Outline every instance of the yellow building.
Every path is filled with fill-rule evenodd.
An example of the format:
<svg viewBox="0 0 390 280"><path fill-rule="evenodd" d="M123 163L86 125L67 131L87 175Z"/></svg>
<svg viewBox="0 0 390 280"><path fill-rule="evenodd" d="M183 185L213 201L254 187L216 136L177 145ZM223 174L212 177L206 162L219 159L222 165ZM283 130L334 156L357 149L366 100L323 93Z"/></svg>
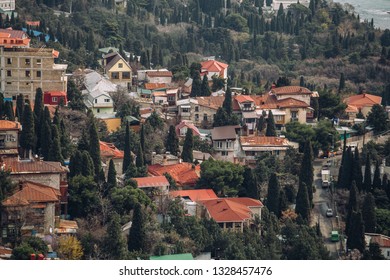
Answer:
<svg viewBox="0 0 390 280"><path fill-rule="evenodd" d="M112 83L121 86L125 88L130 89L132 84L132 70L130 66L127 62L119 53L114 52L108 54L103 57L103 64L105 72Z"/></svg>

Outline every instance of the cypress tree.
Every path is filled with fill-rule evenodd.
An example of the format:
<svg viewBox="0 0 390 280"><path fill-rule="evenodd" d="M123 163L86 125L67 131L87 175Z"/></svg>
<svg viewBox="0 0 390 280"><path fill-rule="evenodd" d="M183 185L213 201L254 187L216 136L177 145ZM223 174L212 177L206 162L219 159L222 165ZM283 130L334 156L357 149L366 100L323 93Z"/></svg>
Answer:
<svg viewBox="0 0 390 280"><path fill-rule="evenodd" d="M52 133L50 125L51 124L45 121L41 123L41 136L42 136L40 141L41 145L40 153L43 158L45 161L49 160L49 155L51 148L50 148L52 145Z"/></svg>
<svg viewBox="0 0 390 280"><path fill-rule="evenodd" d="M201 96L201 82L200 73L197 69L193 78L191 90L190 96L193 97Z"/></svg>
<svg viewBox="0 0 390 280"><path fill-rule="evenodd" d="M146 162L145 151L145 129L143 124L141 125L140 136L140 142L142 150L143 160L144 164Z"/></svg>
<svg viewBox="0 0 390 280"><path fill-rule="evenodd" d="M84 129L82 132L81 138L79 139L77 149L81 151L89 151L89 138L87 133Z"/></svg>
<svg viewBox="0 0 390 280"><path fill-rule="evenodd" d="M361 252L363 252L365 248L365 244L364 233L365 232L364 225L362 218L361 212L355 212L355 210L352 214L351 219L351 225L350 234L348 237L347 241L347 245L348 249L357 249Z"/></svg>
<svg viewBox="0 0 390 280"><path fill-rule="evenodd" d="M364 223L365 228L365 232L371 233L375 233L376 231L376 221L375 204L375 200L372 194L371 193L367 193L364 198L363 204L362 207L362 216Z"/></svg>
<svg viewBox="0 0 390 280"><path fill-rule="evenodd" d="M249 197L255 199L259 199L258 181L257 180L256 176L253 171L250 167L245 166L243 175L244 179L242 184L242 188L239 193L238 196L243 197Z"/></svg>
<svg viewBox="0 0 390 280"><path fill-rule="evenodd" d="M299 182L299 186L296 198L296 205L295 212L302 217L303 220L308 221L309 221L310 215L310 205L307 188L305 183L303 182Z"/></svg>
<svg viewBox="0 0 390 280"><path fill-rule="evenodd" d="M4 111L4 115L5 119L12 121L16 120L15 119L13 107L13 105L12 101L6 101L4 107L5 107Z"/></svg>
<svg viewBox="0 0 390 280"><path fill-rule="evenodd" d="M22 126L22 130L20 138L20 145L23 150L23 152L22 157L27 158L29 155L30 151L32 151L34 147L35 130L34 127L34 118L33 113L29 104L26 104L24 107L22 121L23 119Z"/></svg>
<svg viewBox="0 0 390 280"><path fill-rule="evenodd" d="M357 147L356 146L354 154L353 173L353 177L352 175L353 180L355 180L357 188L358 188L359 192L361 192L363 188L363 180L362 167L361 165L359 152Z"/></svg>
<svg viewBox="0 0 390 280"><path fill-rule="evenodd" d="M204 75L203 78L201 86L201 96L209 96L211 95L211 91L209 86L208 79L207 75Z"/></svg>
<svg viewBox="0 0 390 280"><path fill-rule="evenodd" d="M257 127L259 135L264 135L263 132L266 126L266 120L263 115L261 115L258 121L258 123Z"/></svg>
<svg viewBox="0 0 390 280"><path fill-rule="evenodd" d="M107 177L107 193L110 193L112 189L116 188L117 187L116 172L114 163L112 159L110 159L109 163L109 167Z"/></svg>
<svg viewBox="0 0 390 280"><path fill-rule="evenodd" d="M5 108L4 97L2 93L0 91L0 119L4 119L3 118L5 114Z"/></svg>
<svg viewBox="0 0 390 280"><path fill-rule="evenodd" d="M222 105L222 107L226 112L229 118L231 117L233 112L232 101L232 95L230 87L227 87L227 89L225 95L224 101Z"/></svg>
<svg viewBox="0 0 390 280"><path fill-rule="evenodd" d="M130 140L130 134L129 125L127 122L126 127L125 134L124 153L123 163L122 168L122 173L125 174L130 164L132 159L131 159Z"/></svg>
<svg viewBox="0 0 390 280"><path fill-rule="evenodd" d="M279 206L280 200L279 202L280 188L279 183L277 177L275 173L272 173L270 177L268 186L267 203L267 207L269 211L274 213L276 216L280 217L280 211L281 213Z"/></svg>
<svg viewBox="0 0 390 280"><path fill-rule="evenodd" d="M128 243L128 249L130 252L135 251L141 251L144 249L145 245L145 226L144 215L142 209L141 204L137 203L135 206L133 214L132 225L129 232Z"/></svg>
<svg viewBox="0 0 390 280"><path fill-rule="evenodd" d="M283 188L280 190L279 199L279 206L280 216L282 216L282 212L287 210L288 208L288 201L286 193L284 189Z"/></svg>
<svg viewBox="0 0 390 280"><path fill-rule="evenodd" d="M69 157L70 140L70 137L67 129L66 128L64 121L61 119L60 126L60 135L61 149L62 157L65 159Z"/></svg>
<svg viewBox="0 0 390 280"><path fill-rule="evenodd" d="M23 123L23 118L24 102L24 98L22 94L18 94L20 95L17 95L16 104L16 108L15 117L17 117L19 122L22 123Z"/></svg>
<svg viewBox="0 0 390 280"><path fill-rule="evenodd" d="M121 227L120 221L120 217L115 211L111 216L107 228L107 234L104 240L104 245L106 253L109 255L110 259L117 260L126 259L126 242L123 237Z"/></svg>
<svg viewBox="0 0 390 280"><path fill-rule="evenodd" d="M71 178L78 175L82 174L82 171L84 167L82 165L82 153L78 150L76 150L74 154L70 157L69 168L69 177Z"/></svg>
<svg viewBox="0 0 390 280"><path fill-rule="evenodd" d="M63 163L63 159L62 157L61 150L60 139L58 129L56 125L52 124L51 128L52 140L49 152L49 161L52 161L59 162Z"/></svg>
<svg viewBox="0 0 390 280"><path fill-rule="evenodd" d="M92 159L94 164L95 175L96 177L99 173L101 168L100 147L99 139L94 119L92 117L91 122L89 128L89 134L90 138L89 145L89 153Z"/></svg>
<svg viewBox="0 0 390 280"><path fill-rule="evenodd" d="M89 152L84 150L85 151L82 151L81 161L82 165L81 175L86 177L90 176L94 177L95 176L95 171L94 164L93 160L90 155ZM97 177L98 175L98 174L96 175Z"/></svg>
<svg viewBox="0 0 390 280"><path fill-rule="evenodd" d="M187 162L192 163L193 161L193 133L192 129L188 129L186 133L185 140L183 145L183 149L181 157L184 162Z"/></svg>
<svg viewBox="0 0 390 280"><path fill-rule="evenodd" d="M348 237L351 226L351 221L352 213L358 211L359 206L358 205L358 194L356 185L355 181L353 181L350 189L348 205L347 206L346 228L346 233Z"/></svg>
<svg viewBox="0 0 390 280"><path fill-rule="evenodd" d="M313 195L313 176L314 178L313 169L313 154L312 150L311 143L310 141L306 141L304 147L304 152L301 164L301 170L299 176L299 182L304 183L307 189L308 197L310 205L312 205Z"/></svg>
<svg viewBox="0 0 390 280"><path fill-rule="evenodd" d="M385 190L387 186L389 181L388 182L388 177L386 173L383 175L382 182L382 187L381 185L382 189L383 189Z"/></svg>
<svg viewBox="0 0 390 280"><path fill-rule="evenodd" d="M36 136L37 137L36 142L35 153L37 154L39 153L41 136L40 138L41 128L41 116L44 112L43 95L42 89L41 88L37 88L36 90L34 106L34 116Z"/></svg>
<svg viewBox="0 0 390 280"><path fill-rule="evenodd" d="M374 175L373 179L372 190L373 191L376 189L380 189L382 184L380 176L380 172L379 163L377 160L375 167Z"/></svg>
<svg viewBox="0 0 390 280"><path fill-rule="evenodd" d="M268 115L267 121L266 136L276 136L276 128L274 119L273 114L271 110L269 110Z"/></svg>
<svg viewBox="0 0 390 280"><path fill-rule="evenodd" d="M138 145L136 159L136 167L139 168L143 167L144 165L144 157L142 147L140 142Z"/></svg>
<svg viewBox="0 0 390 280"><path fill-rule="evenodd" d="M172 124L169 128L169 129L165 145L167 151L168 151L173 155L177 156L177 155L179 151L179 140L177 135L175 131L175 128Z"/></svg>
<svg viewBox="0 0 390 280"><path fill-rule="evenodd" d="M345 80L344 73L341 73L340 77L339 84L338 92L340 93L345 87Z"/></svg>
<svg viewBox="0 0 390 280"><path fill-rule="evenodd" d="M370 192L372 187L371 180L371 162L369 154L367 153L366 161L365 166L364 180L363 187L363 191L366 192Z"/></svg>

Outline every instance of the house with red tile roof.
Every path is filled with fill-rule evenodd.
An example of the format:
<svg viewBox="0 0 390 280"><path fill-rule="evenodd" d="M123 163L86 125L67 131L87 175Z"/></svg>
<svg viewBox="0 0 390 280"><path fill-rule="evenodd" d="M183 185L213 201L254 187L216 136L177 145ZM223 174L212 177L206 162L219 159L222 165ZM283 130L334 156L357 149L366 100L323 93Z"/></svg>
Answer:
<svg viewBox="0 0 390 280"><path fill-rule="evenodd" d="M237 112L241 115L241 119L247 132L247 133L251 134L255 133L256 129L256 126L258 117L256 111L255 112L256 108L255 100L249 95L236 95L238 96L234 96L233 109L233 111L237 113Z"/></svg>
<svg viewBox="0 0 390 280"><path fill-rule="evenodd" d="M137 182L137 187L141 189L146 192L147 195L156 202L157 206L158 206L162 205L164 198L168 197L169 190L169 186L170 186L169 182L165 176L150 176L152 177L147 177L131 178Z"/></svg>
<svg viewBox="0 0 390 280"><path fill-rule="evenodd" d="M243 232L244 227L248 227L252 226L255 216L261 217L261 211L263 204L258 200L253 199L251 198L240 197L236 198L218 198L198 201L204 208L204 216L210 219L214 219L223 230L230 231L234 231Z"/></svg>
<svg viewBox="0 0 390 280"><path fill-rule="evenodd" d="M61 194L59 190L45 185L29 181L23 181L25 182L20 182L14 194L2 201L2 219L1 219L3 231L3 240L13 241L16 235L20 234L23 236L31 236L32 232L42 235L52 233L55 227L55 216L60 215L60 204Z"/></svg>
<svg viewBox="0 0 390 280"><path fill-rule="evenodd" d="M0 120L0 156L14 157L18 157L18 152L19 134L21 130L21 126L19 122L4 120Z"/></svg>
<svg viewBox="0 0 390 280"><path fill-rule="evenodd" d="M186 134L188 129L191 129L193 132L193 136L199 136L202 134L198 131L200 130L190 121L183 120L175 127L175 131L178 137L180 137L184 138Z"/></svg>
<svg viewBox="0 0 390 280"><path fill-rule="evenodd" d="M347 105L346 112L348 115L350 120L352 120L356 118L356 114L360 111L366 117L371 110L374 105L380 105L382 101L382 97L366 93L365 93L357 95L353 95L344 99L344 103Z"/></svg>
<svg viewBox="0 0 390 280"><path fill-rule="evenodd" d="M185 162L171 165L165 165L156 164L148 166L148 173L153 176L162 176L166 173L170 174L175 181L179 187L186 187L195 186L200 177L200 166Z"/></svg>
<svg viewBox="0 0 390 280"><path fill-rule="evenodd" d="M169 195L170 195L171 198L180 198L182 202L184 208L187 212L188 215L200 217L202 212L202 207L198 203L199 201L213 199L217 199L217 195L215 193L212 189L191 189L189 190L184 190L170 191Z"/></svg>
<svg viewBox="0 0 390 280"><path fill-rule="evenodd" d="M308 89L304 87L298 86L284 86L280 87L273 87L269 93L276 96L277 100L280 100L288 98L292 98L303 101L304 102L309 105L310 103L310 98L313 93Z"/></svg>
<svg viewBox="0 0 390 280"><path fill-rule="evenodd" d="M44 104L47 105L55 105L55 106L60 104L67 105L67 95L65 91L45 91L44 94Z"/></svg>
<svg viewBox="0 0 390 280"><path fill-rule="evenodd" d="M377 243L379 246L381 250L383 256L388 260L390 260L390 237L385 235L373 233L365 233L365 239L367 251L369 248L370 243Z"/></svg>
<svg viewBox="0 0 390 280"><path fill-rule="evenodd" d="M207 75L209 81L213 79L211 78L215 75L224 79L227 79L227 74L228 64L223 63L215 60L209 60L201 62L201 75Z"/></svg>
<svg viewBox="0 0 390 280"><path fill-rule="evenodd" d="M122 175L122 168L123 164L124 152L120 150L112 143L105 142L103 141L99 141L100 147L100 153L102 162L104 166L103 167L106 176L108 171L109 161L112 159L114 163L116 171L118 176ZM133 155L133 159L135 157L134 153Z"/></svg>

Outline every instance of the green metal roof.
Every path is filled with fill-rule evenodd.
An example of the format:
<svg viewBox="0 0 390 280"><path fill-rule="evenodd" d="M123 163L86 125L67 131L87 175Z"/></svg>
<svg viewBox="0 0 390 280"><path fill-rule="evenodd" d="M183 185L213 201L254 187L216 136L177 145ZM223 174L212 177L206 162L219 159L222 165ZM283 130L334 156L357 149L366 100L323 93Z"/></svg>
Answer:
<svg viewBox="0 0 390 280"><path fill-rule="evenodd" d="M188 253L184 254L176 254L170 255L156 256L152 256L151 255L150 260L194 260L194 259L191 253Z"/></svg>

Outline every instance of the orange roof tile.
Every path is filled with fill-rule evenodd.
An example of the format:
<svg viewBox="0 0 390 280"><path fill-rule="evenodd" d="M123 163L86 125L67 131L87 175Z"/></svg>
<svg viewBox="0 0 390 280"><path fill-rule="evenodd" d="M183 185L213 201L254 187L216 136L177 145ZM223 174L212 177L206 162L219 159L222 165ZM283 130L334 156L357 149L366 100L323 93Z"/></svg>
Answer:
<svg viewBox="0 0 390 280"><path fill-rule="evenodd" d="M20 130L21 126L19 122L4 120L0 120L0 130Z"/></svg>
<svg viewBox="0 0 390 280"><path fill-rule="evenodd" d="M251 96L245 95L237 95L239 96L235 96L235 98L239 103L250 102L254 102L254 100Z"/></svg>
<svg viewBox="0 0 390 280"><path fill-rule="evenodd" d="M359 109L361 109L363 107L371 107L376 104L381 104L382 98L382 97L365 93L357 95L354 95L349 97L343 100L347 105L351 105L356 107Z"/></svg>
<svg viewBox="0 0 390 280"><path fill-rule="evenodd" d="M256 106L257 106L262 109L277 109L278 107L276 96L275 96L271 94L265 94L261 96L254 96L253 98L255 102Z"/></svg>
<svg viewBox="0 0 390 280"><path fill-rule="evenodd" d="M195 136L200 136L200 134L199 130L192 122L183 120L175 127L175 131L178 136L180 136L180 129L184 127L186 127L192 129L194 137Z"/></svg>
<svg viewBox="0 0 390 280"><path fill-rule="evenodd" d="M351 105L347 105L347 108L344 110L348 113L358 113L359 111L359 109L355 106Z"/></svg>
<svg viewBox="0 0 390 280"><path fill-rule="evenodd" d="M144 86L145 90L146 89L152 90L161 88L165 88L168 86L164 83L145 83Z"/></svg>
<svg viewBox="0 0 390 280"><path fill-rule="evenodd" d="M214 191L211 189L197 189L193 190L185 190L171 191L170 194L173 197L189 197L191 201L195 202L197 201L213 199L217 199L218 198Z"/></svg>
<svg viewBox="0 0 390 280"><path fill-rule="evenodd" d="M153 177L132 178L136 181L139 188L150 187L164 187L169 186L169 183L166 177L164 176L155 176Z"/></svg>
<svg viewBox="0 0 390 280"><path fill-rule="evenodd" d="M311 95L312 93L310 90L304 87L296 86L282 86L284 87L280 87L271 89L271 93L272 93L276 95L296 95L307 94Z"/></svg>
<svg viewBox="0 0 390 280"><path fill-rule="evenodd" d="M241 145L256 146L281 146L288 145L288 140L285 138L269 136L241 136L240 139Z"/></svg>
<svg viewBox="0 0 390 280"><path fill-rule="evenodd" d="M14 157L7 157L2 159L5 165L5 169L10 171L12 176L12 174L18 174L22 173L26 174L37 173L67 173L66 169L62 166L60 162L55 162L36 160L20 160Z"/></svg>
<svg viewBox="0 0 390 280"><path fill-rule="evenodd" d="M191 186L195 185L198 180L200 176L200 166L198 165L194 166L192 163L183 162L182 163L164 166L157 164L148 166L148 172L155 176L162 176L166 173L170 174L177 184L181 186Z"/></svg>
<svg viewBox="0 0 390 280"><path fill-rule="evenodd" d="M29 205L30 203L55 202L59 202L60 196L61 196L60 191L45 185L27 181L22 184L22 189L18 191L2 202L3 206L18 206Z"/></svg>
<svg viewBox="0 0 390 280"><path fill-rule="evenodd" d="M252 213L249 207L261 207L263 206L260 201L248 198L219 198L213 199L200 201L207 209L211 217L217 222L241 222L251 218Z"/></svg>
<svg viewBox="0 0 390 280"><path fill-rule="evenodd" d="M196 97L197 102L198 100L198 105L200 106L204 106L209 108L217 110L218 108L222 107L225 97L223 96L208 96L206 97Z"/></svg>
<svg viewBox="0 0 390 280"><path fill-rule="evenodd" d="M287 99L278 100L277 102L277 106L280 108L304 108L309 107L309 103L308 105L306 102L292 98L285 98Z"/></svg>
<svg viewBox="0 0 390 280"><path fill-rule="evenodd" d="M219 72L227 68L228 68L228 64L223 63L215 60L209 60L201 62L201 68L202 70L205 69L209 72Z"/></svg>
<svg viewBox="0 0 390 280"><path fill-rule="evenodd" d="M101 156L103 157L122 158L124 157L124 152L116 148L114 144L101 141L99 141L100 143L100 148Z"/></svg>

